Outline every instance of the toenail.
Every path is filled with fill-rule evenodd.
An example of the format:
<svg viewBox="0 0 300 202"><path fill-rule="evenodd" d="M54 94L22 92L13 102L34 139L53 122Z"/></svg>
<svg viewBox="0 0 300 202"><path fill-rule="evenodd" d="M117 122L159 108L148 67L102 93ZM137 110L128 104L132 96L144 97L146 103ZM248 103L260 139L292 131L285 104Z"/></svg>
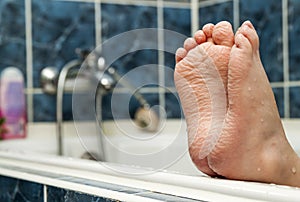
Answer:
<svg viewBox="0 0 300 202"><path fill-rule="evenodd" d="M243 32L248 32L250 28L249 25L246 25L242 27L241 30Z"/></svg>
<svg viewBox="0 0 300 202"><path fill-rule="evenodd" d="M253 25L252 24L250 20L248 20L243 23L243 24L250 28L252 28Z"/></svg>

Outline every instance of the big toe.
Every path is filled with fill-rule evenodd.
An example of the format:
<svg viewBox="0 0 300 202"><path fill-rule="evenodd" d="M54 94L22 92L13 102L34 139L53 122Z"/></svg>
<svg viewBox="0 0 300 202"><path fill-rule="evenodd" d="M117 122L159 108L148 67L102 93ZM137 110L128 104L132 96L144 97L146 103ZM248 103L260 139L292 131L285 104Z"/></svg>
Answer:
<svg viewBox="0 0 300 202"><path fill-rule="evenodd" d="M257 33L254 27L250 21L245 21L239 29L237 33L241 33L242 34L247 38L250 43L252 47L253 51L258 51L259 47L259 38Z"/></svg>
<svg viewBox="0 0 300 202"><path fill-rule="evenodd" d="M213 30L212 37L213 40L215 44L220 45L229 46L227 47L232 47L234 43L234 35L233 31L232 26L229 22L225 21L222 21L215 25L215 26Z"/></svg>

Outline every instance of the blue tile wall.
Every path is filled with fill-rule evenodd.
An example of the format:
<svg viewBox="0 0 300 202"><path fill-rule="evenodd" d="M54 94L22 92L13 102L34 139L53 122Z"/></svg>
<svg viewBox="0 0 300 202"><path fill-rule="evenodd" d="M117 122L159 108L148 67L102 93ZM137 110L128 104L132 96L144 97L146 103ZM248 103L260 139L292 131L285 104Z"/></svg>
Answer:
<svg viewBox="0 0 300 202"><path fill-rule="evenodd" d="M46 201L53 202L110 202L119 201L119 200L97 196L67 189L33 182L10 177L2 176L0 174L0 201L3 202L42 202ZM73 180L82 185L83 184L92 188L98 188L105 189L111 191L118 191L129 196L135 195L145 199L155 199L161 201L179 201L186 202L199 201L203 201L184 197L176 196L158 192L154 192L150 190L141 189L128 187L120 185L106 183L100 182L90 182L86 179L83 180L74 178ZM68 175L63 177L67 180L71 178Z"/></svg>
<svg viewBox="0 0 300 202"><path fill-rule="evenodd" d="M107 4L101 4L102 34L102 39L105 43L106 40L113 40L112 37L134 29L149 28L157 28L157 10L155 7L147 6L123 5ZM142 83L157 84L157 80L158 76L157 69L152 72L153 68L149 71L139 72L142 74L147 75L146 77L137 75L132 70L136 68L151 64L158 64L158 51L154 50L140 50L132 52L130 47L142 42L136 40L129 46L125 43L119 42L118 46L126 50L127 53L114 61L110 65L115 68L118 73L122 76L125 76L127 81L133 86L138 86ZM125 103L125 100L128 95L118 95L119 105L115 109L118 113L118 118L127 118L128 109L132 118L134 116L134 112L139 105L137 102ZM112 119L110 100L111 96L104 96L103 101L103 111L102 115L103 119ZM144 96L149 98L148 102L153 102L152 99L156 100L157 95L153 94L152 96Z"/></svg>
<svg viewBox="0 0 300 202"><path fill-rule="evenodd" d="M290 0L289 3L289 9L288 7L289 13L288 11L289 17L289 27L288 25L289 31L289 64L290 62L289 69L289 74L290 78L288 78L292 81L300 80L300 73L299 69L300 61L300 46L298 42L299 42L300 38L300 27L298 21L299 23L300 17L300 1L296 0Z"/></svg>
<svg viewBox="0 0 300 202"><path fill-rule="evenodd" d="M5 67L10 66L14 66L19 68L23 73L25 77L26 73L26 51L25 28L25 9L24 0L2 0L0 3L0 59L1 57L0 64L0 71L2 71Z"/></svg>
<svg viewBox="0 0 300 202"><path fill-rule="evenodd" d="M46 66L53 66L60 68L69 61L77 58L75 51L76 48L87 49L94 49L95 39L94 4L90 3L66 2L62 1L32 0L32 19L33 49L34 87L40 87L40 70Z"/></svg>
<svg viewBox="0 0 300 202"><path fill-rule="evenodd" d="M199 12L199 23L200 23L199 27L202 28L203 26L204 25L208 23L213 23L215 24L220 21L228 21L233 24L233 2L231 1L227 1L229 2L219 3L218 3L214 5L202 7L200 7Z"/></svg>
<svg viewBox="0 0 300 202"><path fill-rule="evenodd" d="M106 4L101 4L102 26L102 31L103 41L111 37L124 32L129 31L133 29L146 28L157 28L157 15L155 7L145 6L126 5Z"/></svg>
<svg viewBox="0 0 300 202"><path fill-rule="evenodd" d="M32 14L33 56L33 75L34 87L40 87L40 73L42 69L47 66L53 66L59 69L61 69L68 61L79 58L75 51L76 48L91 50L93 50L95 46L95 33L94 4L90 3L66 2L62 1L32 0ZM34 111L34 121L55 121L55 110L56 104L55 99L46 95L36 95L34 98L34 106L37 106ZM64 96L65 101L63 106L64 110L64 120L72 120L71 97L69 96Z"/></svg>
<svg viewBox="0 0 300 202"><path fill-rule="evenodd" d="M240 0L240 24L246 20L250 20L254 24L260 38L260 49L261 59L263 63L269 79L272 82L278 82L283 81L283 64L282 31L282 5L281 0L267 0L263 1L259 0L254 0L250 1L246 0Z"/></svg>
<svg viewBox="0 0 300 202"><path fill-rule="evenodd" d="M300 116L300 98L299 94L300 90L300 87L294 87L290 88L290 114L291 118L299 118Z"/></svg>
<svg viewBox="0 0 300 202"><path fill-rule="evenodd" d="M177 93L167 93L165 94L166 104L166 110L165 108L166 113L166 117L169 118L177 118L179 119L184 118L183 112L181 108L180 101L179 97Z"/></svg>
<svg viewBox="0 0 300 202"><path fill-rule="evenodd" d="M164 1L162 10L164 19L158 19L159 14L155 3L146 1L142 4L133 1L118 3L101 3L100 13L96 13L98 4L87 0L73 1L51 0L31 0L32 30L32 47L26 47L26 12L24 0L0 0L0 71L7 66L17 66L23 72L24 76L33 79L33 89L28 89L29 95L33 94L33 106L29 106L29 110L33 109L34 114L31 121L55 121L56 111L55 97L33 90L40 90L40 71L47 66L54 66L60 70L66 62L78 57L75 52L76 48L92 50L95 46L97 37L104 41L124 32L141 28L157 28L162 24L164 29L172 30L185 36L191 36L192 25L191 4L183 0L171 5L169 1ZM299 0L288 0L288 21L289 53L288 58L289 62L288 77L286 77L283 68L284 57L283 52L282 0L240 0L238 10L240 23L249 19L256 26L260 40L260 51L262 60L269 79L272 83L276 83L274 91L281 117L288 115L294 118L300 118L300 114L295 112L300 108L296 103L299 96L297 92L300 78L300 48L299 44L300 28L298 22L300 17ZM117 58L112 64L121 75L127 75L134 85L145 80L150 83L157 83L160 72L157 65L157 71L145 71L142 76L138 77L130 73L134 68L150 64L157 64L160 59L160 53L156 50L138 50ZM213 1L199 2L199 28L208 22L216 23L221 20L227 20L233 24L236 12L232 0L221 2L217 0L214 5ZM174 54L165 52L163 64L168 71L164 72L164 85L174 89L173 72L175 64ZM175 95L167 91L164 97L166 105L166 113L169 118L178 118L180 114L178 103L173 103ZM66 93L64 97L64 120L72 120L72 97ZM171 47L175 50L182 45L184 39L168 41L168 36L164 36L164 46ZM284 78L294 82L295 90L290 91L290 103L284 103L287 89ZM30 63L26 50L32 50L32 57L33 70L32 75L26 75L30 72L25 66ZM105 119L110 119L109 104L109 94L103 103L106 110L103 115ZM101 34L96 37L96 21L95 16L101 15ZM158 93L153 93L150 98L154 104L159 104ZM128 48L125 43L117 42L116 49ZM130 107L131 115L139 103L132 102ZM285 113L285 105L290 105L291 111Z"/></svg>
<svg viewBox="0 0 300 202"><path fill-rule="evenodd" d="M104 202L112 202L117 200L114 200L106 198L94 196L82 193L64 189L56 187L48 186L47 187L47 199L48 201L63 202Z"/></svg>
<svg viewBox="0 0 300 202"><path fill-rule="evenodd" d="M191 37L191 13L190 9L178 8L164 8L164 29L170 30L178 33L183 35L187 37ZM173 71L175 67L175 49L182 46L184 40L173 40L168 38L168 36L163 36L165 37L164 41L166 41L164 45L166 50L172 49L173 51L172 47L175 47L174 52L172 53L165 51L164 54L165 60L164 62L165 68L172 69L168 71L165 71L165 85L168 87L174 87Z"/></svg>
<svg viewBox="0 0 300 202"><path fill-rule="evenodd" d="M122 93L117 93L113 95L113 99L111 93L103 97L102 104L102 117L104 120L119 119L126 119L130 118L133 119L136 112L140 104L132 94ZM158 94L156 93L146 93L148 94L143 94L143 96L151 106L154 106L159 105Z"/></svg>
<svg viewBox="0 0 300 202"><path fill-rule="evenodd" d="M18 179L8 177L4 176L0 176L0 201L3 202L9 202L13 201L24 202L29 201L40 202L44 202L43 185L36 183Z"/></svg>
<svg viewBox="0 0 300 202"><path fill-rule="evenodd" d="M284 89L282 88L273 88L274 95L276 100L278 110L281 117L284 117Z"/></svg>

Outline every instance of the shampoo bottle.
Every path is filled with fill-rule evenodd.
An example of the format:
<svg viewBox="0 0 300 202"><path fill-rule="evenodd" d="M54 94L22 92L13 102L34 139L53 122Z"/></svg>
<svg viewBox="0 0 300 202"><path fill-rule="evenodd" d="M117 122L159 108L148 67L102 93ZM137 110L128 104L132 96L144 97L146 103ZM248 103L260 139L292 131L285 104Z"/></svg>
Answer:
<svg viewBox="0 0 300 202"><path fill-rule="evenodd" d="M21 71L17 68L13 67L8 67L2 71L0 79L0 110L1 114L5 121L3 127L4 129L1 135L2 139L21 138L26 137L26 110L24 88L24 78Z"/></svg>

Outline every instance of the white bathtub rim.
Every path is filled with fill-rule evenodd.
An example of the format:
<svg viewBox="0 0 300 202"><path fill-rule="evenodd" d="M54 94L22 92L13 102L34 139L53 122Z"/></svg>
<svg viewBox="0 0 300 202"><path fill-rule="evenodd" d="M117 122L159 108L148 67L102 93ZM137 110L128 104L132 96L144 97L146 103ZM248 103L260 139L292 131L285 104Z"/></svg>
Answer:
<svg viewBox="0 0 300 202"><path fill-rule="evenodd" d="M146 182L156 183L156 186L150 187L151 189L160 191L157 185L170 185L174 187L178 187L178 182L181 182L180 186L184 187L191 190L197 190L197 189L229 196L242 197L243 199L250 198L258 200L275 201L299 201L300 190L297 188L293 188L285 186L270 185L266 184L237 181L216 179L212 179L207 177L202 177L186 176L178 174L162 172L157 172L152 174L142 176L138 175L131 175L129 179L135 179L139 181ZM10 159L18 164L20 161L27 162L32 162L57 167L64 167L71 170L71 172L67 174L72 174L72 170L78 170L87 171L91 173L99 173L110 176L129 177L113 171L106 166L95 162L65 157L59 157L51 155L38 154L29 152L22 152L14 150L0 150L0 159ZM284 120L283 125L288 128L287 133L288 139L294 141L300 138L297 128L299 127L300 120ZM46 131L53 135L53 131L55 131L55 125L51 124L51 129ZM175 194L177 193L171 190L166 190L167 193ZM127 166L128 169L138 169L140 168L129 167ZM38 134L34 135L40 138L44 138ZM74 124L68 122L67 126ZM39 126L47 125L43 123ZM135 187L139 185L131 185ZM109 167L113 166L111 163ZM120 165L114 165L118 167Z"/></svg>
<svg viewBox="0 0 300 202"><path fill-rule="evenodd" d="M227 196L240 197L244 199L248 199L270 201L281 201L285 200L290 201L299 201L300 189L286 186L281 186L257 183L254 183L239 181L216 179L205 177L186 176L178 174L161 172L157 172L148 175L138 176L130 176L129 180L132 179L145 182L157 183L154 187L147 187L151 190L161 191L157 185L160 184L170 185L174 187L183 187L192 190L198 190L210 192ZM70 169L69 175L72 175L72 169L77 170L94 173L99 173L104 175L120 177L124 178L128 177L115 172L109 169L103 165L95 162L84 160L52 156L48 155L45 159L45 155L37 155L22 153L17 153L14 151L0 151L0 159L9 159L16 162L20 167L20 161L29 162L57 167L62 167ZM171 194L179 194L171 190L164 190ZM128 186L138 186L140 189L140 183ZM189 196L187 192L183 197ZM136 168L128 168L131 169L138 169Z"/></svg>

